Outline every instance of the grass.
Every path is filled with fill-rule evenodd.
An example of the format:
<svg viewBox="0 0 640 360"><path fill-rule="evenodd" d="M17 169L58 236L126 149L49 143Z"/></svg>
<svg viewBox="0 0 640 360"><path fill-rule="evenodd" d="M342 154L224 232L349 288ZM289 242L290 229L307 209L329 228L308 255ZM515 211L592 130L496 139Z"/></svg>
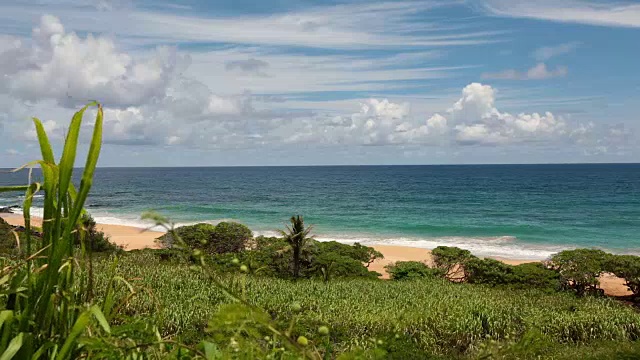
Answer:
<svg viewBox="0 0 640 360"><path fill-rule="evenodd" d="M548 343L563 349L606 341L626 343L640 337L640 314L633 309L613 300L593 297L578 298L568 293L551 294L533 290L497 289L479 285L455 284L437 279L422 279L415 281L335 280L328 283L312 280L293 282L279 279L227 274L221 277L222 283L239 293L245 292L247 301L264 309L282 324L291 318L291 303L298 302L303 306L295 328L298 334L311 337L318 326L329 324L333 345L339 352L372 346L372 339L395 339L396 334L418 353L455 356L477 353L488 339L504 341L511 337L519 337L531 330L539 332ZM132 315L149 317L157 324L163 336L179 338L188 343L199 340L208 321L222 305L231 302L221 290L209 282L204 274L193 271L189 265L161 262L148 251L127 254L121 258L117 270L118 274L130 280L141 292L127 303L127 312ZM108 261L104 261L98 277L106 281Z"/></svg>

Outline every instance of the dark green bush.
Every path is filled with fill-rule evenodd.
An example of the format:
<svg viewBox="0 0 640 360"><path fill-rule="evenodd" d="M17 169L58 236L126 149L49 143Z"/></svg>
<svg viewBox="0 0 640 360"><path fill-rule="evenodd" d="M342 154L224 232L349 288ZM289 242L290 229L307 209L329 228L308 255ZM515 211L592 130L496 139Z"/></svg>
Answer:
<svg viewBox="0 0 640 360"><path fill-rule="evenodd" d="M432 252L434 267L438 269L443 276L448 279L454 281L464 281L467 275L465 269L466 269L465 264L469 261L477 258L472 255L470 251L462 249L456 247L438 246Z"/></svg>
<svg viewBox="0 0 640 360"><path fill-rule="evenodd" d="M469 260L466 264L467 282L475 284L504 285L521 289L537 288L547 291L552 291L560 289L560 275L556 272L547 268L541 263L527 263L514 266L492 259L486 258L484 259L475 259Z"/></svg>
<svg viewBox="0 0 640 360"><path fill-rule="evenodd" d="M533 263L526 263L515 266L512 266L512 279L510 283L516 287L524 289L531 288L537 288L549 291L559 290L560 286L560 275L556 272L549 269L539 262L535 262Z"/></svg>
<svg viewBox="0 0 640 360"><path fill-rule="evenodd" d="M396 280L402 280L418 278L431 277L438 276L436 275L440 273L436 270L431 268L425 264L421 262L415 261L401 261L391 264L387 265L385 268L391 279Z"/></svg>
<svg viewBox="0 0 640 360"><path fill-rule="evenodd" d="M214 253L235 253L240 252L246 249L250 241L253 237L252 231L245 225L233 222L221 222L215 226L214 230L209 240L209 246L206 248Z"/></svg>
<svg viewBox="0 0 640 360"><path fill-rule="evenodd" d="M87 213L84 213L80 220L81 225L74 238L76 246L80 246L82 242L94 252L107 252L122 251L123 248L111 242L109 238L104 232L98 231L96 227L97 225L95 221L91 215Z"/></svg>
<svg viewBox="0 0 640 360"><path fill-rule="evenodd" d="M507 285L513 282L513 266L504 263L493 259L488 258L482 259L477 258L468 260L465 264L466 281L473 284Z"/></svg>
<svg viewBox="0 0 640 360"><path fill-rule="evenodd" d="M581 296L588 294L601 294L602 290L598 288L599 282L598 278L605 269L609 254L603 251L594 249L577 249L573 250L566 250L553 255L546 263L549 268L559 273L562 287L567 289L571 289Z"/></svg>
<svg viewBox="0 0 640 360"><path fill-rule="evenodd" d="M365 264L367 268L374 260L384 258L382 254L373 248L356 243L352 245L345 244L334 241L330 241L326 242L315 242L318 248L318 252L323 253L331 252L346 256Z"/></svg>
<svg viewBox="0 0 640 360"><path fill-rule="evenodd" d="M313 266L315 271L315 275L321 277L326 281L332 278L341 277L367 277L376 278L382 274L375 272L371 272L365 267L361 261L341 254L336 252L321 252L313 258Z"/></svg>
<svg viewBox="0 0 640 360"><path fill-rule="evenodd" d="M215 230L215 226L207 223L197 223L199 224L178 227L174 231L185 243L188 247L195 248L201 248L208 243ZM171 233L167 233L156 239L164 246L170 248L174 246L174 240Z"/></svg>
<svg viewBox="0 0 640 360"><path fill-rule="evenodd" d="M251 230L244 225L233 222L222 222L214 226L206 223L201 223L193 225L177 227L174 231L184 242L190 248L201 249L209 254L236 253L245 250L253 236ZM174 246L174 240L170 232L157 239L160 243L169 248Z"/></svg>
<svg viewBox="0 0 640 360"><path fill-rule="evenodd" d="M610 255L605 267L605 270L612 273L621 278L625 279L625 284L633 294L634 298L640 296L640 257L631 255Z"/></svg>

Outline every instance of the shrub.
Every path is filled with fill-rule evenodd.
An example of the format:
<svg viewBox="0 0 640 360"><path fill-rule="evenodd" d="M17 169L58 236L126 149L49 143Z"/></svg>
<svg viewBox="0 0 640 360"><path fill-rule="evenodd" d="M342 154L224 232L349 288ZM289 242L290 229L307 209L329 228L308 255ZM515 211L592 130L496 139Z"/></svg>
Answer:
<svg viewBox="0 0 640 360"><path fill-rule="evenodd" d="M545 265L539 262L535 262L531 263L525 263L511 267L512 271L512 277L511 284L516 287L525 289L530 288L537 288L549 291L559 290L560 286L560 275L556 272L545 267Z"/></svg>
<svg viewBox="0 0 640 360"><path fill-rule="evenodd" d="M361 261L352 258L348 256L342 255L336 252L322 252L313 258L313 264L316 276L321 276L326 281L334 277L367 277L376 278L381 275L375 272L371 272L363 265Z"/></svg>
<svg viewBox="0 0 640 360"><path fill-rule="evenodd" d="M214 226L214 225L206 223L200 223L193 225L177 227L174 231L184 242L190 248L194 248L201 249L209 254L235 253L245 250L253 235L250 229L244 225L233 222L222 222ZM167 247L174 247L174 240L171 234L167 233L157 239L160 243Z"/></svg>
<svg viewBox="0 0 640 360"><path fill-rule="evenodd" d="M221 222L215 226L209 240L209 246L205 247L213 253L235 253L240 252L246 249L249 242L253 237L252 231L245 225L233 222Z"/></svg>
<svg viewBox="0 0 640 360"><path fill-rule="evenodd" d="M468 260L465 264L465 270L467 282L476 284L480 283L494 285L505 285L513 282L513 266L504 263L490 258L480 259L476 258Z"/></svg>
<svg viewBox="0 0 640 360"><path fill-rule="evenodd" d="M445 278L455 281L461 281L465 280L466 276L465 268L464 264L470 260L477 258L472 255L470 251L455 247L439 246L432 250L433 261L435 268L439 269Z"/></svg>
<svg viewBox="0 0 640 360"><path fill-rule="evenodd" d="M362 262L367 267L377 259L381 259L385 257L373 248L356 243L352 245L345 244L334 241L329 241L327 242L316 242L319 252L323 253L328 252L333 252L353 259Z"/></svg>
<svg viewBox="0 0 640 360"><path fill-rule="evenodd" d="M207 223L197 223L199 224L178 227L174 231L186 244L187 246L192 247L201 248L208 243L215 230L215 226ZM174 240L171 233L167 233L156 239L164 246L170 248L174 246Z"/></svg>
<svg viewBox="0 0 640 360"><path fill-rule="evenodd" d="M621 278L625 279L625 284L633 294L634 298L640 296L640 257L631 255L610 255L605 267L607 272L610 272Z"/></svg>
<svg viewBox="0 0 640 360"><path fill-rule="evenodd" d="M385 268L391 279L396 280L402 280L418 278L431 277L436 276L436 272L431 268L425 264L421 262L415 261L401 261L391 264L387 265Z"/></svg>
<svg viewBox="0 0 640 360"><path fill-rule="evenodd" d="M102 232L97 230L95 221L89 213L84 213L81 217L78 232L76 232L74 239L76 246L80 246L82 241L83 241L86 246L95 252L106 252L121 251L123 248L115 244L110 241L109 237Z"/></svg>
<svg viewBox="0 0 640 360"><path fill-rule="evenodd" d="M578 249L574 250L566 250L553 255L550 260L546 262L548 267L558 272L560 277L562 288L571 289L581 296L588 294L599 294L603 292L598 288L599 282L598 278L604 270L608 258L608 254L600 250L592 249Z"/></svg>

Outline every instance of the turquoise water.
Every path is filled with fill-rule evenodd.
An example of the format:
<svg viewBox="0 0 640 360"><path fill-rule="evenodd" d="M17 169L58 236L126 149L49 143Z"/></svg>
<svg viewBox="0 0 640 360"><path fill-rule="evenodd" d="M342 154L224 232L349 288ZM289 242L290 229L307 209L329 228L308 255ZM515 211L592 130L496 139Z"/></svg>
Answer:
<svg viewBox="0 0 640 360"><path fill-rule="evenodd" d="M280 167L190 168L99 168L96 174L95 184L88 202L88 209L100 222L144 226L138 216L145 210L156 210L179 223L210 222L231 219L247 224L257 233L269 234L283 225L292 214L303 214L308 223L315 226L315 233L319 239L410 245L429 248L443 244L468 248L480 255L491 255L515 258L542 258L563 248L596 247L616 252L640 253L640 164L590 164L586 165L524 165ZM0 175L0 184L26 180L25 173L16 175ZM19 199L0 194L0 206L18 203Z"/></svg>

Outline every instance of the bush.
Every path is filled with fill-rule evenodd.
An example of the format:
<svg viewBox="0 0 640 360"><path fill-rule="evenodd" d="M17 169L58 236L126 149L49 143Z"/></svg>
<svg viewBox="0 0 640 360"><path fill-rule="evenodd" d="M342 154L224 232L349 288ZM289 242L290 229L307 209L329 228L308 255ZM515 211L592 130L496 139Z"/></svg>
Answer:
<svg viewBox="0 0 640 360"><path fill-rule="evenodd" d="M214 225L206 223L200 223L193 225L177 227L174 231L184 242L190 248L194 248L201 249L209 254L236 253L245 250L253 235L250 229L244 225L233 222L222 222L214 226ZM174 240L171 233L167 233L157 239L160 243L169 248L174 246Z"/></svg>
<svg viewBox="0 0 640 360"><path fill-rule="evenodd" d="M634 298L640 296L640 257L631 255L610 255L605 268L607 272L610 272L621 278L625 279L625 284L633 294Z"/></svg>
<svg viewBox="0 0 640 360"><path fill-rule="evenodd" d="M237 253L246 249L250 240L253 238L253 232L245 225L233 222L221 222L215 226L214 230L209 240L209 246L206 248L213 253Z"/></svg>
<svg viewBox="0 0 640 360"><path fill-rule="evenodd" d="M442 275L446 278L453 281L464 281L467 276L464 265L469 261L477 258L472 255L470 251L455 247L439 246L432 250L433 261L435 268L439 269Z"/></svg>
<svg viewBox="0 0 640 360"><path fill-rule="evenodd" d="M339 277L367 277L376 278L382 274L375 272L371 272L363 265L361 261L352 258L348 256L342 255L336 252L322 252L313 258L313 265L316 276L321 276L326 281L330 280L330 278Z"/></svg>
<svg viewBox="0 0 640 360"><path fill-rule="evenodd" d="M356 243L353 245L349 245L333 241L326 242L316 242L316 244L320 253L333 252L341 255L346 256L365 264L366 267L370 267L368 266L377 259L381 259L384 258L382 254L373 248Z"/></svg>
<svg viewBox="0 0 640 360"><path fill-rule="evenodd" d="M179 236L187 246L195 248L201 248L208 243L215 230L215 226L207 223L200 223L193 225L179 227L174 230L175 234ZM167 233L156 239L164 246L170 248L174 246L174 240L171 233Z"/></svg>
<svg viewBox="0 0 640 360"><path fill-rule="evenodd" d="M465 267L466 278L467 282L475 284L505 285L513 282L513 266L504 263L490 258L481 259L475 258L466 262Z"/></svg>
<svg viewBox="0 0 640 360"><path fill-rule="evenodd" d="M97 230L95 221L90 214L84 213L81 218L80 222L81 224L80 228L75 237L75 245L80 246L82 241L83 243L94 252L107 252L122 251L122 247L115 244L110 241L109 237L102 232Z"/></svg>
<svg viewBox="0 0 640 360"><path fill-rule="evenodd" d="M560 274L545 267L545 265L539 262L535 262L533 263L526 263L511 267L512 271L512 279L510 283L516 287L524 289L531 288L537 288L549 291L559 290L560 286Z"/></svg>
<svg viewBox="0 0 640 360"><path fill-rule="evenodd" d="M506 285L515 288L523 289L536 288L548 291L558 290L560 287L560 275L556 272L547 268L541 263L526 263L514 266L492 259L486 258L484 259L471 259L466 264L467 282L475 284L502 285Z"/></svg>
<svg viewBox="0 0 640 360"><path fill-rule="evenodd" d="M385 268L391 279L396 280L402 280L418 278L431 277L435 277L437 272L425 264L421 262L415 261L400 261L392 264L387 265Z"/></svg>
<svg viewBox="0 0 640 360"><path fill-rule="evenodd" d="M603 292L598 288L599 284L598 278L605 269L606 264L609 255L603 251L594 249L578 249L574 250L566 250L553 255L546 263L549 268L558 272L560 277L562 288L571 289L581 296L588 294L600 294Z"/></svg>

